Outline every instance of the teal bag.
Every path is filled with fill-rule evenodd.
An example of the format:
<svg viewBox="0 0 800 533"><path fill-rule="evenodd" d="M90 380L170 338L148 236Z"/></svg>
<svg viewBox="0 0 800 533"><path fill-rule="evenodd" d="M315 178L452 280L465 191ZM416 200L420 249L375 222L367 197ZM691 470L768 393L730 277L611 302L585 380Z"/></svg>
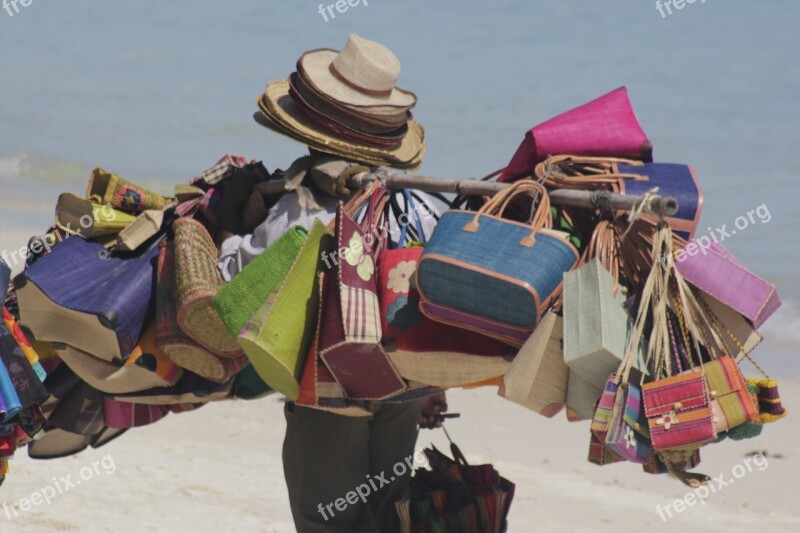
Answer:
<svg viewBox="0 0 800 533"><path fill-rule="evenodd" d="M294 226L245 267L213 297L213 303L227 330L233 337L238 337L248 322L257 312L272 293L276 291L286 277L308 235L308 231L300 226Z"/></svg>
<svg viewBox="0 0 800 533"><path fill-rule="evenodd" d="M596 258L579 268L564 275L563 307L564 321L564 358L571 371L575 372L602 391L609 375L617 371L625 351L632 324L623 306L625 299L621 290L614 294L614 279ZM644 354L640 345L637 367L643 368Z"/></svg>

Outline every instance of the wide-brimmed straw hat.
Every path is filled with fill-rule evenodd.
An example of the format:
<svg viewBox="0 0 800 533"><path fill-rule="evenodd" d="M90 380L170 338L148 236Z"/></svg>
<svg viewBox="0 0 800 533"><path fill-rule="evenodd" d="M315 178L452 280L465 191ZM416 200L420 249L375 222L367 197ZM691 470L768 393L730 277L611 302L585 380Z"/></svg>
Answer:
<svg viewBox="0 0 800 533"><path fill-rule="evenodd" d="M258 99L259 112L253 116L259 124L276 132L294 139L319 151L373 165L383 165L406 169L414 169L420 166L426 150L424 128L412 119L408 123L408 132L398 147L391 149L359 144L343 138L326 129L322 128L307 117L298 107L289 94L289 83L285 81L276 81L268 84L266 93Z"/></svg>
<svg viewBox="0 0 800 533"><path fill-rule="evenodd" d="M396 87L401 67L399 60L391 51L379 43L362 38L352 33L341 52L330 49L320 49L307 52L301 57L299 63L306 76L316 89L342 103L357 106L386 106L411 109L417 101L414 94Z"/></svg>

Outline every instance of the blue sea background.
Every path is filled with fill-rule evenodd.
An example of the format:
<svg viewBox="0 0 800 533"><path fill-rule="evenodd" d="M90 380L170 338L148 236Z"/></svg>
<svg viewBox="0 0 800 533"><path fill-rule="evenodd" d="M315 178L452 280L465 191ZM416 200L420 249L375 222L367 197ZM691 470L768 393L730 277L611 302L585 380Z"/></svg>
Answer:
<svg viewBox="0 0 800 533"><path fill-rule="evenodd" d="M800 339L800 295L797 209L800 169L800 31L800 3L790 0L693 2L663 18L652 1L473 1L363 0L326 23L316 1L209 1L35 1L12 16L0 10L0 243L6 248L23 246L26 235L51 225L55 200L60 191L83 192L91 169L97 165L165 192L202 171L228 151L263 160L268 168L285 167L305 149L253 123L256 99L268 81L288 77L302 51L321 47L340 48L351 31L382 42L397 54L403 63L400 85L419 94L415 117L426 127L429 145L423 174L451 178L483 175L506 164L529 127L620 86L627 85L638 116L655 147L656 161L692 163L706 195L700 234L726 223L730 229L737 217L764 204L770 215L768 223L759 221L724 242L749 268L777 285L785 305L763 328L766 340L756 352L764 365L778 374L800 375L794 349Z"/></svg>

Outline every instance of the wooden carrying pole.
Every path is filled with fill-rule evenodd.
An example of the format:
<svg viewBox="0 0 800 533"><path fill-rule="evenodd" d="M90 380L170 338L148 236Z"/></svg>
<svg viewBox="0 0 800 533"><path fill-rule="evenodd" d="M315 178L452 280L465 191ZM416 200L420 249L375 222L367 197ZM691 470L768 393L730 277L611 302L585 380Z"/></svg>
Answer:
<svg viewBox="0 0 800 533"><path fill-rule="evenodd" d="M370 173L365 172L356 174L348 179L347 187L364 188L376 180L381 180L387 188L394 189L410 188L428 192L449 193L464 195L492 196L511 184L491 181L485 181L469 178L454 180L447 180L430 177L400 173ZM572 207L595 208L602 204L613 210L628 211L638 208L644 213L659 216L672 216L678 211L679 205L675 197L653 194L648 196L646 205L639 207L645 196L630 196L603 191L591 191L564 189L550 191L551 204ZM279 194L285 191L285 182L281 180L264 182L260 187L265 194Z"/></svg>

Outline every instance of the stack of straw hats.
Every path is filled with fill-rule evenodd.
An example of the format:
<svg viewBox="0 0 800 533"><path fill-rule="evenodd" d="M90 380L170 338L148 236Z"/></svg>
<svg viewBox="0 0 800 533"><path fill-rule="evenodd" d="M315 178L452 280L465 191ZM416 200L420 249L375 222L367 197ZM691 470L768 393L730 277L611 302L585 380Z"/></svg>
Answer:
<svg viewBox="0 0 800 533"><path fill-rule="evenodd" d="M266 92L258 99L259 112L254 116L261 125L303 143L318 151L377 166L388 166L404 169L414 169L419 167L425 152L424 129L412 118L411 109L416 105L416 95L396 87L401 64L392 51L377 43L352 34L341 52L329 49L312 50L303 54L298 61L296 72L291 74L288 81L269 82Z"/></svg>

